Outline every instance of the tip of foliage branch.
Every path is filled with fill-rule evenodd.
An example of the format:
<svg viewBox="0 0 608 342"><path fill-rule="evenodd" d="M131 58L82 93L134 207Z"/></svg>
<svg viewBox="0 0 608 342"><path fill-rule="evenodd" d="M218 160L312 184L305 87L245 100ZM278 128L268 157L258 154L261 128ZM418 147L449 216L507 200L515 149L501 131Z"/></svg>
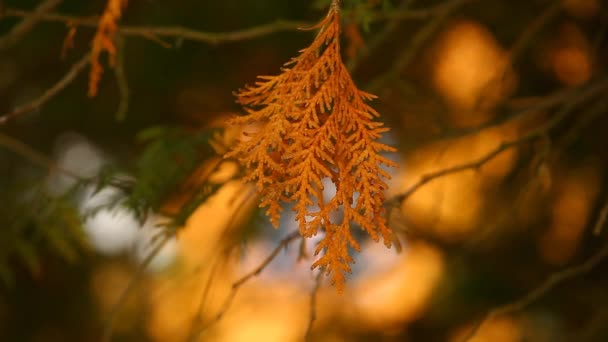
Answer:
<svg viewBox="0 0 608 342"><path fill-rule="evenodd" d="M92 42L91 55L91 70L89 76L89 84L88 97L94 97L97 95L99 82L100 82L103 69L99 60L102 52L106 51L108 55L110 67L115 65L116 48L114 42L115 35L118 29L117 22L122 15L122 11L127 4L128 0L108 0L105 9L100 18L97 30Z"/></svg>

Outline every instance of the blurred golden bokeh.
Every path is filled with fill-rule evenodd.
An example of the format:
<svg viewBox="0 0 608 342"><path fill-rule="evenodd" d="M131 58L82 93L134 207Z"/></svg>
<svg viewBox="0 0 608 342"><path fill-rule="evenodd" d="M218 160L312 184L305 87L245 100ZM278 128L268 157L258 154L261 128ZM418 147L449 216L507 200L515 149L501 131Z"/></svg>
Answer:
<svg viewBox="0 0 608 342"><path fill-rule="evenodd" d="M362 325L368 328L379 329L394 326L401 326L405 323L413 321L421 315L426 309L433 292L444 272L444 262L441 253L433 246L419 242L409 244L401 254L395 266L388 271L374 276L368 276L362 279L352 290L352 295L354 302L354 307L349 316L353 324ZM383 255L377 255L381 259Z"/></svg>
<svg viewBox="0 0 608 342"><path fill-rule="evenodd" d="M516 83L514 74L510 67L508 54L487 29L475 21L461 21L453 24L444 31L437 40L434 53L435 57L432 67L432 81L434 86L452 108L449 113L452 123L457 126L474 126L482 123L490 117L491 113L479 109L489 108L509 94L514 90Z"/></svg>
<svg viewBox="0 0 608 342"><path fill-rule="evenodd" d="M483 191L497 184L510 170L516 161L517 153L516 149L509 149L490 160L478 169L473 167L467 170L443 176L431 181L419 189L403 203L402 210L408 222L417 227L423 227L446 238L455 239L464 238L478 227L477 223L483 203ZM399 180L400 184L395 186L398 191L402 191L418 181L424 175L460 165L475 162L497 148L504 142L515 138L517 130L509 125L487 130L462 138L434 143L414 151L406 158Z"/></svg>
<svg viewBox="0 0 608 342"><path fill-rule="evenodd" d="M542 50L542 55L539 62L544 69L553 74L555 78L565 85L570 86L575 86L583 84L589 80L593 71L593 61L591 57L591 45L588 39L579 26L569 22L561 25L558 36L550 39Z"/></svg>
<svg viewBox="0 0 608 342"><path fill-rule="evenodd" d="M184 228L180 231L179 240L182 251L181 257L184 263L192 265L207 260L220 249L224 248L226 243L231 242L229 237L231 233L238 235L238 232L225 232L227 228L237 227L256 205L256 198L252 195L250 186L238 181L230 181L221 186L221 188L192 214ZM235 171L230 162L224 162L225 167L220 167L218 173L210 175L210 179L223 180L227 177L221 173L230 173Z"/></svg>
<svg viewBox="0 0 608 342"><path fill-rule="evenodd" d="M96 301L98 309L103 316L108 316L124 290L132 279L133 275L132 270L128 265L118 262L111 262L103 265L96 269L91 280L90 289ZM137 315L143 303L143 299L136 294L128 297L126 301L122 304L121 309L115 321L114 327L117 332L123 332L130 331L137 320Z"/></svg>
<svg viewBox="0 0 608 342"><path fill-rule="evenodd" d="M597 197L602 179L599 167L592 162L579 168L574 169L559 177L556 186L556 192L551 211L551 225L539 241L539 251L543 259L548 263L558 265L568 262L576 251L582 237L585 228L589 220L593 204Z"/></svg>

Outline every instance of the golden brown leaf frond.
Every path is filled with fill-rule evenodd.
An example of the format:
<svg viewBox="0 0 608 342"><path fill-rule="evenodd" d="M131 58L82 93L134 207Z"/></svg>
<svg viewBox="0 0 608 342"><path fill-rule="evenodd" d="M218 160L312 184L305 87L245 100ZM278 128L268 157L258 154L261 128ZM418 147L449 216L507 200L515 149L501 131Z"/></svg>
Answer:
<svg viewBox="0 0 608 342"><path fill-rule="evenodd" d="M260 206L265 208L274 226L278 227L281 211L281 203L294 203L294 208L301 235L309 238L321 232L325 235L316 248L316 254L322 254L312 266L325 269L340 293L344 289L345 274L350 272L350 264L354 262L348 251L349 247L359 250L359 245L350 232L353 223L361 227L377 242L381 237L389 248L391 244L391 237L383 214L384 192L388 186L384 180L390 178L382 166L395 167L394 163L382 156L381 152L396 151L391 147L378 142L382 133L387 131L380 122L373 121L380 115L365 102L375 97L358 89L352 80L341 58L339 37L340 33L340 19L338 7L334 5L318 26L320 31L310 46L302 50L299 56L286 63L280 75L261 77L255 85L246 87L237 93L238 103L244 106L247 115L231 119L230 124L245 125L255 123L264 125L259 130L245 133L245 137L226 157L237 157L248 170L247 180L254 181L262 198ZM324 198L324 188L331 181L337 190L331 198ZM342 219L334 218L341 211Z"/></svg>
<svg viewBox="0 0 608 342"><path fill-rule="evenodd" d="M121 17L123 8L127 5L127 0L108 0L106 7L99 21L97 31L92 42L91 57L91 68L89 76L89 88L88 93L89 97L93 97L97 95L99 82L103 72L103 68L99 60L101 54L104 50L108 53L110 66L113 66L115 62L116 49L114 43L114 39L117 29L117 22Z"/></svg>

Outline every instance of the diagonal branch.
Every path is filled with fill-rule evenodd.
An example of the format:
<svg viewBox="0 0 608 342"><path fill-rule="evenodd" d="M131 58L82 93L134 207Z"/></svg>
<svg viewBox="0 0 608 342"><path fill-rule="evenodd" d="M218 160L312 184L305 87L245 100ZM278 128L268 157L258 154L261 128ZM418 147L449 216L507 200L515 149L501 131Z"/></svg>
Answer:
<svg viewBox="0 0 608 342"><path fill-rule="evenodd" d="M138 267L129 282L127 286L120 295L118 300L112 307L104 325L103 332L101 339L102 342L110 342L112 339L115 321L120 311L131 293L134 289L146 269L166 244L175 235L166 232L152 249Z"/></svg>
<svg viewBox="0 0 608 342"><path fill-rule="evenodd" d="M523 310L531 304L538 300L559 285L565 282L584 275L591 271L603 261L608 255L608 242L592 256L582 264L567 268L552 274L545 281L522 297L512 302L489 311L473 328L463 341L464 342L470 341L477 333L481 328L485 322L497 317L517 312Z"/></svg>
<svg viewBox="0 0 608 342"><path fill-rule="evenodd" d="M0 133L0 147L4 147L13 152L23 157L34 164L46 168L50 171L57 171L77 181L88 181L75 173L67 169L63 168L54 161L43 154L37 151L19 140L7 135Z"/></svg>
<svg viewBox="0 0 608 342"><path fill-rule="evenodd" d="M196 331L189 337L188 341L198 341L198 338L213 325L221 320L231 306L240 288L252 278L258 275L276 258L280 251L288 246L294 241L301 237L299 231L294 231L283 238L275 248L260 265L240 278L232 284L231 291L219 311L211 321Z"/></svg>
<svg viewBox="0 0 608 342"><path fill-rule="evenodd" d="M45 14L59 5L64 0L46 0L41 3L34 11L22 21L13 28L9 33L4 36L0 37L0 51L2 51L10 48L20 40L40 22ZM7 16L7 9L3 15Z"/></svg>
<svg viewBox="0 0 608 342"><path fill-rule="evenodd" d="M418 54L423 46L441 27L441 26L455 10L474 0L449 0L438 6L431 14L432 19L415 34L406 48L398 55L390 69L372 81L367 90L372 93L378 94L389 80L399 74L403 69L409 65Z"/></svg>
<svg viewBox="0 0 608 342"><path fill-rule="evenodd" d="M509 50L507 64L500 73L491 78L482 88L476 101L475 108L478 110L485 107L483 101L491 90L505 83L510 70L514 67L525 51L527 47L542 30L545 27L562 11L563 0L554 0L527 26L513 44Z"/></svg>
<svg viewBox="0 0 608 342"><path fill-rule="evenodd" d="M420 179L403 192L387 201L389 207L393 207L409 198L413 193L426 184L438 178L468 170L477 169L506 151L532 141L547 134L552 129L566 118L577 105L603 93L608 87L608 80L604 79L587 88L582 89L572 94L572 96L560 110L552 116L552 118L543 125L515 139L501 143L498 147L474 161L439 170L435 172L428 173L420 177Z"/></svg>
<svg viewBox="0 0 608 342"><path fill-rule="evenodd" d="M276 20L274 22L231 32L205 32L178 26L157 27L153 26L122 26L117 31L126 36L134 36L149 39L156 39L160 37L190 40L214 45L251 39L282 31L296 31L316 24L304 21ZM449 12L455 3L466 2L471 0L453 0L430 7L419 9L399 9L388 12L378 12L371 16L371 21L420 20L428 19L440 14ZM11 8L6 8L3 15L7 17L31 18L35 13L37 20L62 23L71 23L77 26L92 27L97 27L99 18L95 16L85 17L74 16L55 13L39 13Z"/></svg>
<svg viewBox="0 0 608 342"><path fill-rule="evenodd" d="M126 75L125 66L125 58L124 54L125 46L125 40L122 36L118 36L117 39L116 64L114 68L114 72L120 96L119 105L115 117L117 121L123 121L125 118L129 109L130 97L130 90L128 80Z"/></svg>
<svg viewBox="0 0 608 342"><path fill-rule="evenodd" d="M318 270L318 273L315 279L314 285L310 295L310 299L309 318L307 328L305 334L305 341L311 341L313 325L317 317L317 310L316 306L319 289L320 289L322 280L322 275L326 272L323 268Z"/></svg>
<svg viewBox="0 0 608 342"><path fill-rule="evenodd" d="M56 84L49 88L39 97L30 102L18 107L11 112L4 115L0 116L0 126L24 114L38 109L61 92L64 89L75 80L77 76L81 73L89 62L90 58L90 54L87 54L74 64L71 68Z"/></svg>
<svg viewBox="0 0 608 342"><path fill-rule="evenodd" d="M274 33L285 31L296 31L304 27L309 27L315 24L309 22L301 21L275 20L274 22L236 31L228 32L205 32L178 26L122 26L118 28L118 32L125 36L132 36L150 39L161 37L188 40L211 44L218 44L245 40L259 37ZM71 23L77 26L88 27L94 28L98 26L98 17L94 16L90 17L83 17L59 14L55 13L40 14L40 19L49 22L64 23ZM15 9L6 9L4 15L7 17L28 17L32 15L32 12Z"/></svg>

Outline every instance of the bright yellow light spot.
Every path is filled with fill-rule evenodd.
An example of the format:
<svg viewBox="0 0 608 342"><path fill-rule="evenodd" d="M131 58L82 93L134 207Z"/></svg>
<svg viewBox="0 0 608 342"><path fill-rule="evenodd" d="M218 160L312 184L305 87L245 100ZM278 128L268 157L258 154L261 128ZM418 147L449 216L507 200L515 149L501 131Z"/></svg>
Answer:
<svg viewBox="0 0 608 342"><path fill-rule="evenodd" d="M308 304L306 300L307 294L297 290L286 283L265 284L272 287L256 287L254 291L249 291L245 294L241 293L242 300L237 301L231 310L220 324L213 340L225 342L255 341L278 342L302 341L308 318Z"/></svg>
<svg viewBox="0 0 608 342"><path fill-rule="evenodd" d="M513 166L517 156L516 150L512 149L504 152L486 163L479 169L472 168L468 170L442 176L431 181L420 188L409 198L403 204L402 209L409 222L414 225L416 229L431 229L435 233L448 238L462 238L478 227L477 223L482 207L482 189L486 189L501 180ZM403 175L402 182L397 188L402 191L415 183L424 175L478 160L494 150L503 142L513 139L515 135L515 130L509 127L485 130L475 135L456 140L436 143L420 149L408 157L402 170Z"/></svg>
<svg viewBox="0 0 608 342"><path fill-rule="evenodd" d="M187 223L185 228L181 231L179 236L180 248L182 252L181 256L187 264L191 265L195 264L199 264L203 261L208 259L211 254L218 252L226 241L219 241L224 237L228 236L225 231L228 225L235 227L249 212L252 207L255 206L255 197L250 192L248 186L239 181L232 181L222 186L216 194L211 197L192 214Z"/></svg>
<svg viewBox="0 0 608 342"><path fill-rule="evenodd" d="M427 305L434 289L443 274L443 258L438 250L428 245L420 243L415 243L408 246L402 255L400 263L385 274L363 278L353 291L352 295L355 309L351 314L353 320L356 320L356 324L364 324L380 328L414 320L423 312Z"/></svg>
<svg viewBox="0 0 608 342"><path fill-rule="evenodd" d="M109 263L97 268L96 268L91 281L91 291L95 299L103 317L106 317L117 302L121 294L131 280L133 270L124 263ZM141 299L136 296L129 296L125 302L121 304L121 308L117 318L114 323L114 331L121 332L132 331L141 305L137 300Z"/></svg>
<svg viewBox="0 0 608 342"><path fill-rule="evenodd" d="M470 113L466 111L472 109L481 102L484 106L493 103L502 98L514 88L514 76L508 66L508 59L504 51L489 31L479 24L471 21L463 21L456 24L446 30L439 39L436 52L436 60L432 75L434 86L457 111L465 111L466 115L461 114L457 117L453 117L455 123L462 125L475 125L487 119L487 113Z"/></svg>

